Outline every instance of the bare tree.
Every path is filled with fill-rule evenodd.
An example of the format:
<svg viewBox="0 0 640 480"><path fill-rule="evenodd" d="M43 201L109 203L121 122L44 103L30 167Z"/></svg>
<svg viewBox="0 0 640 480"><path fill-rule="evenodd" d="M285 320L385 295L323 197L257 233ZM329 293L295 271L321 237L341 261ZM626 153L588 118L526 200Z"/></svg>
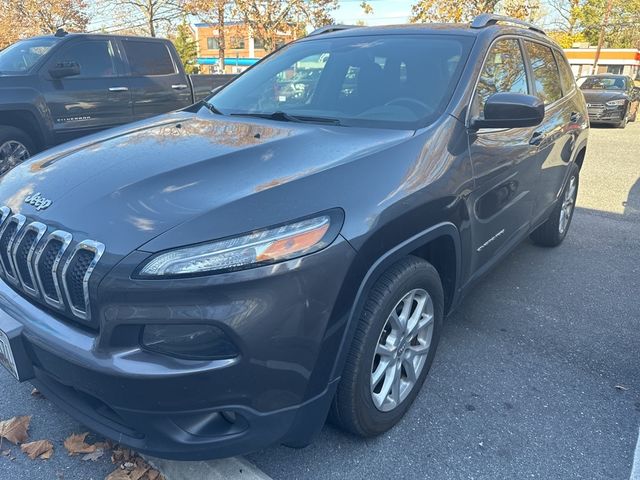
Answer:
<svg viewBox="0 0 640 480"><path fill-rule="evenodd" d="M225 36L226 30L227 18L231 15L231 11L233 4L233 0L188 0L185 5L185 10L191 14L195 15L203 21L216 26L218 47L218 67L223 73L225 68L226 42Z"/></svg>
<svg viewBox="0 0 640 480"><path fill-rule="evenodd" d="M306 23L316 27L330 24L333 20L331 14L338 6L337 0L272 0L268 1L254 0L235 0L235 10L240 18L248 25L254 36L262 41L266 50L271 52L276 46L278 34L295 30L301 31Z"/></svg>
<svg viewBox="0 0 640 480"><path fill-rule="evenodd" d="M184 0L113 0L113 4L116 9L120 11L125 10L125 16L129 11L133 15L142 15L144 27L144 33L153 37L157 36L159 23L170 23L180 18L183 12ZM132 24L137 23L132 20Z"/></svg>

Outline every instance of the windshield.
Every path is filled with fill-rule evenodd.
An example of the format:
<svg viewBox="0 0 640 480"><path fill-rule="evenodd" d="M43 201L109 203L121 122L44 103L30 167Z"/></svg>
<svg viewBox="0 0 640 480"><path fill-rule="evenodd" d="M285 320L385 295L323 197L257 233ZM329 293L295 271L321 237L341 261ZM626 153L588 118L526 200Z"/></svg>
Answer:
<svg viewBox="0 0 640 480"><path fill-rule="evenodd" d="M279 119L303 118L309 121L329 120L341 125L415 129L430 123L440 115L446 106L458 81L473 40L467 37L436 35L388 35L315 39L291 44L254 67L234 81L208 101L219 113L233 115L244 114L268 116Z"/></svg>
<svg viewBox="0 0 640 480"><path fill-rule="evenodd" d="M625 90L625 83L624 78L618 77L586 77L582 83L580 87L583 90Z"/></svg>
<svg viewBox="0 0 640 480"><path fill-rule="evenodd" d="M26 72L57 42L57 38L36 38L18 42L8 47L0 52L0 73L22 73Z"/></svg>

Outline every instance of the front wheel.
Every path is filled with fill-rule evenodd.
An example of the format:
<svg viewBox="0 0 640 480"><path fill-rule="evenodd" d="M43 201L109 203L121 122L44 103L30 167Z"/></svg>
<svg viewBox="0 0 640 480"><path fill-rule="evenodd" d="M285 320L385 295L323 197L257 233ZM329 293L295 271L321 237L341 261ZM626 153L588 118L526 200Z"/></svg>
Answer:
<svg viewBox="0 0 640 480"><path fill-rule="evenodd" d="M331 410L330 419L346 430L364 437L374 436L384 432L396 424L409 408L419 392L433 361L442 326L444 297L440 278L434 267L424 260L412 256L403 259L388 269L376 283L370 292L364 307L342 377Z"/></svg>
<svg viewBox="0 0 640 480"><path fill-rule="evenodd" d="M579 183L579 168L572 163L569 179L555 207L547 221L531 233L530 238L538 245L550 247L554 247L562 243L568 231L574 212Z"/></svg>
<svg viewBox="0 0 640 480"><path fill-rule="evenodd" d="M17 128L9 126L0 126L0 175L4 174L16 166L29 158L35 152L35 148L31 139L25 132Z"/></svg>

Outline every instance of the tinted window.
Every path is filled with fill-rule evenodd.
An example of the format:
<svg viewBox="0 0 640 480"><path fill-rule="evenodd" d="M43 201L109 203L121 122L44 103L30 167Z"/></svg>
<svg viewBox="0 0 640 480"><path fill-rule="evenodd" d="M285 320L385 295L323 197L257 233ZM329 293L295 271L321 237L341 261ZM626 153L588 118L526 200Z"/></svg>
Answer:
<svg viewBox="0 0 640 480"><path fill-rule="evenodd" d="M337 119L344 125L377 126L395 128L414 128L432 121L440 114L448 102L459 78L473 40L465 37L437 35L389 35L334 38L316 38L288 45L236 79L210 101L225 114L267 114L283 112L293 115Z"/></svg>
<svg viewBox="0 0 640 480"><path fill-rule="evenodd" d="M31 68L42 56L46 54L49 50L59 39L54 38L37 38L18 42L6 48L0 52L0 73L16 73L25 72Z"/></svg>
<svg viewBox="0 0 640 480"><path fill-rule="evenodd" d="M136 41L124 41L123 43L133 76L142 76L165 75L175 73L175 69L169 52L165 44L158 42Z"/></svg>
<svg viewBox="0 0 640 480"><path fill-rule="evenodd" d="M494 44L488 54L477 85L474 109L474 115L482 115L485 102L492 95L496 93L509 92L528 94L527 76L523 56L517 40L512 39L498 41Z"/></svg>
<svg viewBox="0 0 640 480"><path fill-rule="evenodd" d="M537 43L529 42L525 42L526 47L531 64L533 72L535 87L537 96L546 104L550 104L558 100L562 97L561 83L557 65L551 48L545 46Z"/></svg>
<svg viewBox="0 0 640 480"><path fill-rule="evenodd" d="M60 53L56 54L51 65L56 65L60 63L77 62L80 67L80 75L73 77L74 78L83 77L87 78L108 77L114 76L117 74L113 59L113 50L111 41L85 41L77 43L63 49Z"/></svg>
<svg viewBox="0 0 640 480"><path fill-rule="evenodd" d="M563 90L566 94L571 91L575 88L575 81L573 73L570 67L567 62L559 53L555 52L557 63L559 68L562 85Z"/></svg>

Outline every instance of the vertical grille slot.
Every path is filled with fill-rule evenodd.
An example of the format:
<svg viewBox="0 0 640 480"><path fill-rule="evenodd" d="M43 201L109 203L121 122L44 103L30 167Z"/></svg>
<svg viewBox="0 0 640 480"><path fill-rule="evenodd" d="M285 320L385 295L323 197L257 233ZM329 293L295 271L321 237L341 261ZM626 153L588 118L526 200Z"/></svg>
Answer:
<svg viewBox="0 0 640 480"><path fill-rule="evenodd" d="M10 217L0 232L0 263L1 263L7 279L14 283L19 283L13 263L13 259L11 254L16 237L27 219L23 215L17 214Z"/></svg>
<svg viewBox="0 0 640 480"><path fill-rule="evenodd" d="M21 234L17 236L13 250L13 266L20 282L24 290L31 295L38 295L38 289L32 263L34 253L38 244L46 232L47 228L45 225L39 222L32 222L25 228Z"/></svg>
<svg viewBox="0 0 640 480"><path fill-rule="evenodd" d="M89 287L88 282L94 268L104 251L104 245L100 243L88 240L79 243L65 264L62 274L65 293L71 310L74 315L85 320L89 320L91 315L89 303Z"/></svg>
<svg viewBox="0 0 640 480"><path fill-rule="evenodd" d="M59 308L64 307L62 294L57 275L59 265L62 257L66 251L72 239L71 234L58 230L51 233L45 243L38 249L35 260L35 272L39 287L46 302L54 307Z"/></svg>

